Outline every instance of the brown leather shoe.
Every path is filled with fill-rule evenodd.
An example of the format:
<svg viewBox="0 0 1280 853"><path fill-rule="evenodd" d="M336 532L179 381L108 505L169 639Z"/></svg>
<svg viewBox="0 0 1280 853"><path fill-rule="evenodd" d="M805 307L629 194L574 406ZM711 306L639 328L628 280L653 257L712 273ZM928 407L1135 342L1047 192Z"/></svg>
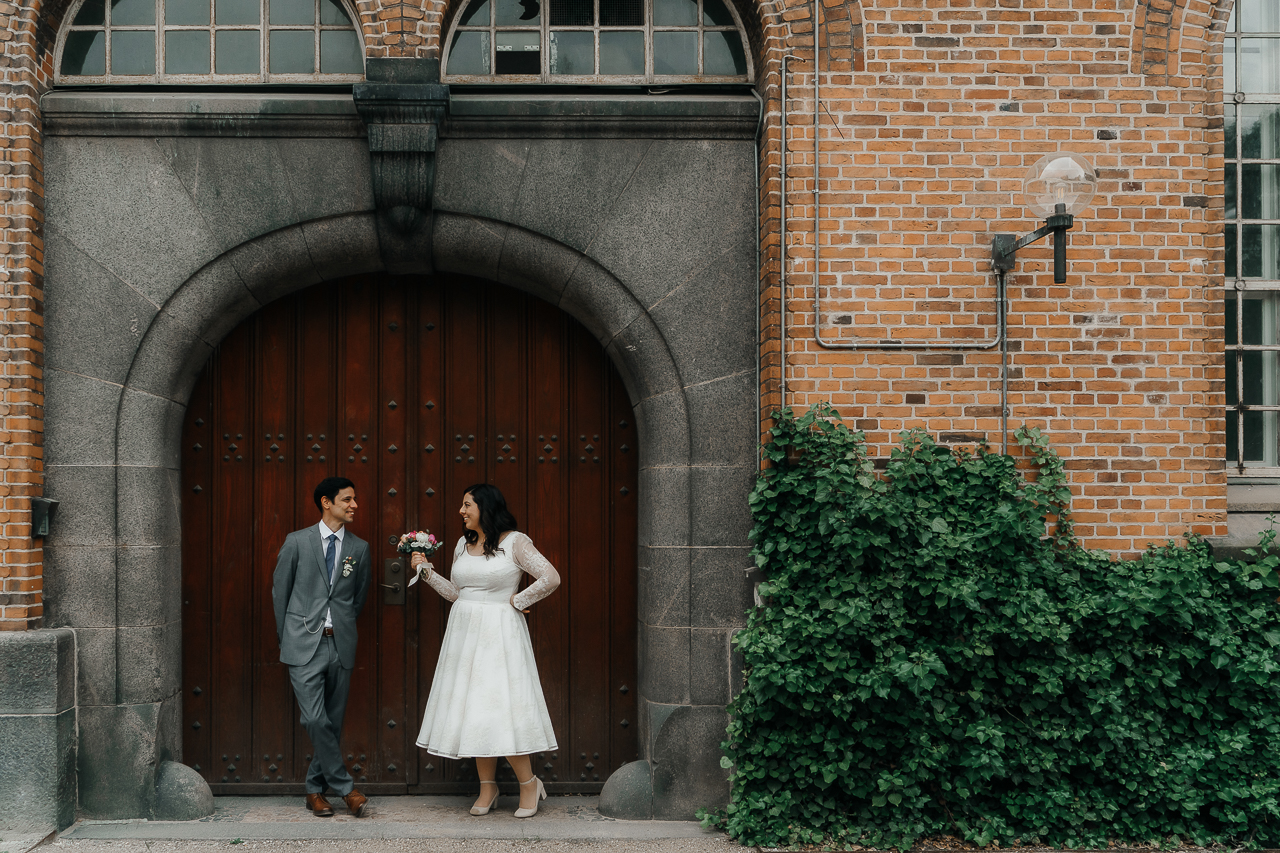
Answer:
<svg viewBox="0 0 1280 853"><path fill-rule="evenodd" d="M352 816L356 817L360 817L367 802L367 798L357 790L353 788L351 792L343 798Z"/></svg>
<svg viewBox="0 0 1280 853"><path fill-rule="evenodd" d="M306 796L306 808L311 811L317 816L324 817L334 816L334 811L332 807L322 794L316 793L308 793Z"/></svg>

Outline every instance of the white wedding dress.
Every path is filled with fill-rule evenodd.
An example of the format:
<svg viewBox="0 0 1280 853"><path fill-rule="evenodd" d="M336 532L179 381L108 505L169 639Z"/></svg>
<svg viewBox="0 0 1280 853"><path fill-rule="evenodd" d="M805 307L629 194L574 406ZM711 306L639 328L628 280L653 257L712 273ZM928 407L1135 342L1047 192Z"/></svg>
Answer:
<svg viewBox="0 0 1280 853"><path fill-rule="evenodd" d="M518 531L508 534L493 557L469 555L464 538L455 547L450 582L429 568L422 573L425 581L452 605L417 744L432 754L449 758L500 757L557 750L557 744L541 687L526 619L521 611L550 594L560 585L556 569L538 552L528 536ZM511 601L524 570L535 578L534 582Z"/></svg>

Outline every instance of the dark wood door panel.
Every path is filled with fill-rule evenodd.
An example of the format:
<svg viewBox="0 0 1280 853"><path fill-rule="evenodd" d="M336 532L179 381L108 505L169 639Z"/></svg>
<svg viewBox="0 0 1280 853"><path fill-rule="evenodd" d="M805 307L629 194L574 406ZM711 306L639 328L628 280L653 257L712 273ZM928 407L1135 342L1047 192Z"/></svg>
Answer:
<svg viewBox="0 0 1280 853"><path fill-rule="evenodd" d="M446 573L461 526L456 513L465 486L492 481L503 490L523 528L563 575L562 590L533 609L528 621L560 750L535 757L535 768L553 791L594 791L619 765L637 757L635 715L636 452L630 405L619 378L596 341L576 321L537 299L474 278L364 276L315 287L272 304L232 332L219 347L193 393L183 431L184 758L222 793L299 792L311 752L278 651L270 593L276 553L286 533L317 522L311 491L321 477L336 473L354 480L360 505L352 529L372 546L374 585L360 621L360 650L342 742L360 787L375 793L469 791L475 786L474 764L431 757L414 746L448 615L448 604L420 585L409 591L403 606L384 599L384 560L394 557L393 537L411 527L428 527L447 541L435 564Z"/></svg>

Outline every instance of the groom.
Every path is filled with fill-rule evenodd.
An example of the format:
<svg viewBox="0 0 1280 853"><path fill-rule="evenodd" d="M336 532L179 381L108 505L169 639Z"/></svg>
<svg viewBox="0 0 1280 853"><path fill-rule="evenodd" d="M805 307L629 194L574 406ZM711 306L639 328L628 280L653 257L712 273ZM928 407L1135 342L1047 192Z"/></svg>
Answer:
<svg viewBox="0 0 1280 853"><path fill-rule="evenodd" d="M344 528L352 521L357 507L353 481L342 477L328 477L315 488L313 498L322 515L319 524L289 534L279 552L272 592L282 662L288 665L294 693L301 710L301 721L313 744L313 757L306 778L306 807L318 816L332 816L334 811L323 795L328 786L342 796L352 816L360 817L368 799L354 788L354 780L343 763L340 739L357 645L356 621L369 592L371 574L368 544Z"/></svg>

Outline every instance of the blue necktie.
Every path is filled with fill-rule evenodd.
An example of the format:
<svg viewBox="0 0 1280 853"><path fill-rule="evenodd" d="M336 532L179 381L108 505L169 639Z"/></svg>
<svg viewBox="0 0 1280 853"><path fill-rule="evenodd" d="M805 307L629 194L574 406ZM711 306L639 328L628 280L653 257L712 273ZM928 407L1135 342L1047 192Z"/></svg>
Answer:
<svg viewBox="0 0 1280 853"><path fill-rule="evenodd" d="M328 570L328 576L330 585L332 585L336 566L336 543L337 537L335 533L330 535L326 556L326 562Z"/></svg>

